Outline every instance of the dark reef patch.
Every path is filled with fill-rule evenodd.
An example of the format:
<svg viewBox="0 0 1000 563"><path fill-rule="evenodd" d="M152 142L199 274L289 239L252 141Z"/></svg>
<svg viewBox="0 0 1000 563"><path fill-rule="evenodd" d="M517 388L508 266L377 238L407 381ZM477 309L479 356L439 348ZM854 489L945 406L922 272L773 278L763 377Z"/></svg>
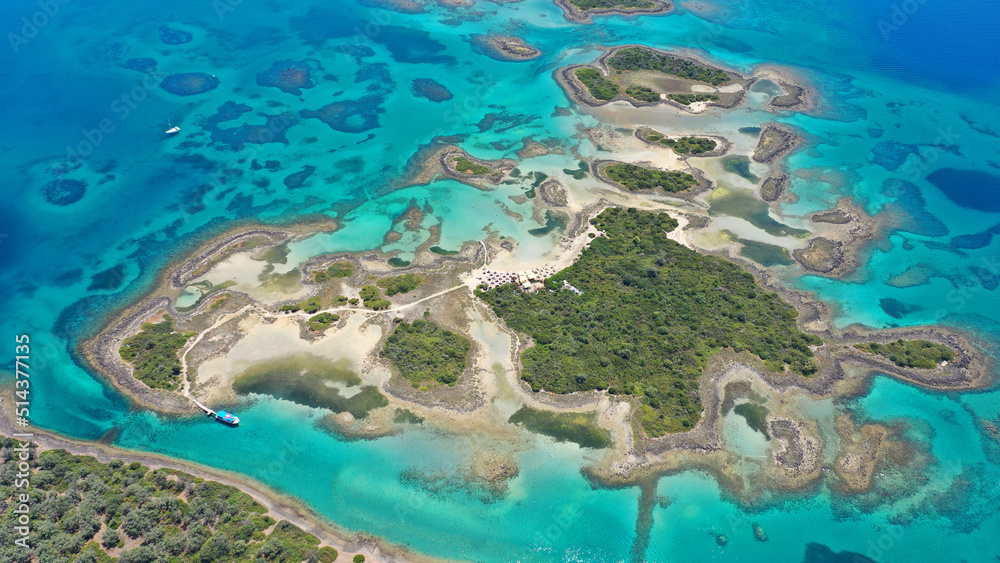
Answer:
<svg viewBox="0 0 1000 563"><path fill-rule="evenodd" d="M163 44L170 45L179 45L188 43L192 41L193 35L189 32L173 28L166 25L161 25L159 28L160 39Z"/></svg>
<svg viewBox="0 0 1000 563"><path fill-rule="evenodd" d="M948 235L949 231L945 224L925 209L925 201L919 189L916 185L906 181L895 179L884 180L882 191L883 195L896 198L896 202L892 204L903 212L895 228L899 230L929 237L940 237Z"/></svg>
<svg viewBox="0 0 1000 563"><path fill-rule="evenodd" d="M895 171L902 165L910 154L919 154L919 147L916 145L905 144L892 141L884 141L876 144L872 150L873 155L872 162L890 171Z"/></svg>
<svg viewBox="0 0 1000 563"><path fill-rule="evenodd" d="M480 132L484 132L494 128L495 133L503 133L518 126L527 125L540 117L524 114L520 114L503 111L498 113L488 113L476 124Z"/></svg>
<svg viewBox="0 0 1000 563"><path fill-rule="evenodd" d="M453 98L452 92L443 85L436 81L430 78L418 78L413 80L412 87L412 92L414 96L421 97L434 102L441 102L449 100Z"/></svg>
<svg viewBox="0 0 1000 563"><path fill-rule="evenodd" d="M214 115L202 121L201 125L209 132L213 142L231 151L239 151L247 144L260 144L275 143L288 144L286 133L287 129L296 123L296 117L292 114L281 114L277 115L257 114L264 117L266 121L264 125L252 125L245 123L237 127L223 128L218 127L220 123L237 119L252 110L248 105L227 101L219 109Z"/></svg>
<svg viewBox="0 0 1000 563"><path fill-rule="evenodd" d="M441 53L447 50L445 45L431 38L429 32L418 29L395 26L384 26L380 34L375 35L372 39L384 45L389 51L393 59L398 62L416 64L420 63L453 65L457 62L455 57Z"/></svg>
<svg viewBox="0 0 1000 563"><path fill-rule="evenodd" d="M125 61L121 66L127 69L137 71L146 74L154 72L157 68L158 63L155 59L149 58L133 58Z"/></svg>
<svg viewBox="0 0 1000 563"><path fill-rule="evenodd" d="M88 291L101 290L109 291L117 289L123 285L125 274L125 264L120 264L96 274L91 278L91 282L87 289Z"/></svg>
<svg viewBox="0 0 1000 563"><path fill-rule="evenodd" d="M277 88L283 92L298 96L302 95L302 90L314 87L317 83L315 75L324 71L319 61L312 59L306 59L301 61L284 60L273 63L269 69L257 74L257 85Z"/></svg>
<svg viewBox="0 0 1000 563"><path fill-rule="evenodd" d="M289 189L296 189L302 187L310 176L316 171L316 167L311 165L307 165L300 171L286 176L283 181L284 185Z"/></svg>
<svg viewBox="0 0 1000 563"><path fill-rule="evenodd" d="M995 213L1000 212L1000 197L996 197L1000 190L1000 177L989 173L977 170L965 170L950 168L941 168L928 175L927 180L940 190L951 201L957 205L966 208L989 213Z"/></svg>
<svg viewBox="0 0 1000 563"><path fill-rule="evenodd" d="M870 558L860 553L847 551L835 552L829 547L823 544L817 543L809 543L806 547L803 563L876 563L876 560Z"/></svg>
<svg viewBox="0 0 1000 563"><path fill-rule="evenodd" d="M999 285L1000 287L1000 275L987 268L978 266L970 266L969 269L976 277L983 288L991 291L996 290Z"/></svg>
<svg viewBox="0 0 1000 563"><path fill-rule="evenodd" d="M383 98L376 96L366 96L357 100L347 100L334 102L316 110L301 110L300 115L305 119L314 118L324 122L334 130L349 133L359 133L380 127L378 114L385 111L380 105Z"/></svg>
<svg viewBox="0 0 1000 563"><path fill-rule="evenodd" d="M364 64L355 74L355 83L359 83L367 81L373 82L368 87L369 92L377 92L388 93L393 91L396 85L388 65L384 63L375 63L373 64Z"/></svg>
<svg viewBox="0 0 1000 563"><path fill-rule="evenodd" d="M48 203L59 206L68 206L82 199L86 192L86 188L87 184L83 181L71 179L58 179L45 184L42 189L42 195Z"/></svg>
<svg viewBox="0 0 1000 563"><path fill-rule="evenodd" d="M952 238L949 246L953 249L977 249L986 247L991 243L994 236L1000 234L1000 222L983 231L978 233L963 235L959 235Z"/></svg>
<svg viewBox="0 0 1000 563"><path fill-rule="evenodd" d="M909 304L893 298L883 298L879 300L879 306L886 314L895 319L900 319L913 313L923 310L922 306L913 304Z"/></svg>
<svg viewBox="0 0 1000 563"><path fill-rule="evenodd" d="M170 93L179 96L190 96L205 93L213 90L219 86L219 80L213 75L197 72L193 73L180 73L167 76L161 83L161 88Z"/></svg>
<svg viewBox="0 0 1000 563"><path fill-rule="evenodd" d="M374 56L375 54L374 50L367 46L351 44L342 44L334 47L333 51L354 57L359 66L362 62L361 59Z"/></svg>
<svg viewBox="0 0 1000 563"><path fill-rule="evenodd" d="M357 29L365 29L365 25L370 23L349 15L335 5L319 7L312 7L304 16L289 18L288 23L290 29L294 30L301 40L308 45L317 48L322 47L329 39L340 39L355 36Z"/></svg>

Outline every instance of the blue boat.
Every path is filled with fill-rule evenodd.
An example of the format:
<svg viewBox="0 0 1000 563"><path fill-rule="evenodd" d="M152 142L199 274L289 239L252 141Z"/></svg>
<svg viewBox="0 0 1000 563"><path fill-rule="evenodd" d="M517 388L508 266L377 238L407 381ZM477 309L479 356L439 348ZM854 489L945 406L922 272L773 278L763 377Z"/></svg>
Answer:
<svg viewBox="0 0 1000 563"><path fill-rule="evenodd" d="M215 415L216 420L223 423L228 425L235 426L239 424L239 418L233 414L219 410Z"/></svg>

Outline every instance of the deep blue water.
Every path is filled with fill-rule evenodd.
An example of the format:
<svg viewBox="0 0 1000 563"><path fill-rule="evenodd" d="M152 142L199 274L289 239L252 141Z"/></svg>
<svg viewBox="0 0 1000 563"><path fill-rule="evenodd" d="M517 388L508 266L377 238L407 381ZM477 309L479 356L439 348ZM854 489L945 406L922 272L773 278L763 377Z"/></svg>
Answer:
<svg viewBox="0 0 1000 563"><path fill-rule="evenodd" d="M300 497L340 526L374 533L434 555L482 560L628 560L635 533L638 490L594 491L578 471L591 454L541 441L521 459L522 471L506 497L488 502L460 487L442 490L402 475L455 461L469 446L460 438L418 431L372 442L342 442L301 422L302 410L278 401L248 406L243 434L219 444L220 427L197 420L162 420L132 407L74 357L74 347L116 308L143 294L169 259L244 218L276 223L320 212L345 221L344 230L308 243L301 254L376 248L393 218L413 199L433 204L445 249L479 237L484 219L520 240L542 224L512 222L498 206L511 201L446 182L389 192L414 150L439 135L461 135L460 144L483 159L512 154L525 136L557 138L567 149L577 146L576 124L593 122L580 114L557 116L553 109L570 105L550 76L559 65L593 60L596 45L644 42L663 47L689 47L742 70L764 62L792 65L820 87L825 103L821 114L781 117L811 134L814 146L789 160L798 203L785 207L787 216L803 216L849 196L871 212L890 211L903 217L896 229L868 251L856 277L836 282L784 268L780 278L835 305L838 324L881 326L945 323L994 339L1000 320L997 185L1000 154L1000 4L974 0L913 2L721 1L708 10L682 2L676 15L632 19L606 18L591 26L570 24L549 0L449 9L428 2L422 14L402 14L350 2L244 2L218 13L210 2L71 1L48 17L35 1L11 0L0 11L7 42L0 46L0 114L6 135L0 143L0 265L2 334L30 333L34 344L32 421L47 428L89 440L116 429L116 444L209 463L222 454L242 457L252 477ZM674 501L655 509L646 558L651 561L711 559L798 560L811 541L881 560L984 560L995 555L997 489L983 485L1000 479L998 445L974 421L1000 418L996 392L933 395L880 377L867 395L841 407L866 420L899 422L936 457L923 480L886 484L902 499L868 511L824 491L773 507L750 509L729 501L709 476L689 472L660 479L657 490ZM468 35L510 28L545 53L531 63L500 63L475 52ZM257 77L281 61L313 61L309 84L296 91L260 85ZM218 77L217 89L181 97L159 87L164 76L190 73ZM410 95L414 79L433 78L455 94L441 103ZM295 439L294 462L273 471L259 470L287 449L288 440L268 440L269 435ZM756 125L771 117L756 110L725 117L735 126ZM570 155L537 163L548 174L577 165ZM978 485L952 492L957 507L941 498L961 474ZM747 529L756 520L773 540L757 543ZM708 531L724 529L732 544L720 549ZM311 460L329 469L321 475L302 472ZM179 136L163 140L168 123L183 127ZM278 161L274 168L252 169L254 159ZM288 180L309 165L317 169L303 180ZM493 127L480 130L487 113L496 116ZM905 22L893 9L906 4ZM34 33L22 18L40 22ZM457 476L427 478L453 483ZM52 185L64 178L81 184Z"/></svg>

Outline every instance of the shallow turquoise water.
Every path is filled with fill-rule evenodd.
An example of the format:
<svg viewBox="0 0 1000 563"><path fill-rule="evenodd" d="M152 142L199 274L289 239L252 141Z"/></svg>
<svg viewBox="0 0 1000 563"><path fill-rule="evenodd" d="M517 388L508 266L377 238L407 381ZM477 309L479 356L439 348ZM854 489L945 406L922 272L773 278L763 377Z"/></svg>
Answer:
<svg viewBox="0 0 1000 563"><path fill-rule="evenodd" d="M610 561L631 559L638 515L639 489L594 490L578 472L589 458L574 446L541 440L521 457L521 473L499 498L466 486L455 470L471 447L466 439L418 430L369 442L343 442L311 426L313 412L273 400L239 407L245 424L236 432L202 419L165 420L137 411L84 367L71 351L115 307L141 294L169 259L238 220L253 218L275 223L319 213L344 221L344 229L295 244L292 257L377 247L393 219L413 201L434 208L421 227L440 224L444 249L482 237L484 225L527 244L545 244L526 232L540 225L508 198L521 188L486 193L448 181L391 191L416 148L446 134L479 158L511 156L524 137L556 138L568 152L521 166L554 175L578 166L569 149L593 150L574 138L577 125L593 119L553 112L570 105L550 75L559 66L594 59L592 46L637 42L708 50L707 55L744 71L763 61L794 65L818 84L826 102L821 115L779 117L809 133L813 146L790 159L796 202L785 213L804 216L849 195L871 212L896 211L902 219L895 232L871 249L855 278L836 282L785 269L784 283L813 291L837 308L837 323L879 327L943 322L994 337L999 323L997 213L958 205L926 177L946 167L998 175L998 78L996 6L970 0L925 4L885 37L878 24L892 15L891 5L852 0L833 10L824 2L721 2L705 20L682 8L676 15L632 19L608 18L591 27L569 24L550 0L497 5L483 2L455 13L431 3L423 14L407 15L347 2L242 3L219 15L209 3L191 0L156 7L144 1L67 5L26 43L0 53L6 80L0 87L4 127L0 237L2 333L30 333L34 344L32 420L43 427L93 440L112 430L115 444L238 470L302 499L343 528L367 531L432 555L488 561ZM934 395L880 377L867 395L843 405L864 420L898 422L937 460L922 479L891 484L898 501L866 511L826 490L771 507L746 508L729 501L711 477L692 472L662 478L656 489L672 503L654 508L645 560L799 560L809 542L865 554L879 561L983 559L994 555L998 520L988 508L999 500L1000 452L972 419L1000 417L998 392ZM218 76L218 90L186 97L141 86L145 73L120 66L133 58L153 58L160 73L201 72ZM545 52L536 62L504 64L475 52L464 36L500 29L513 31ZM257 85L256 76L280 61L319 60L314 86L295 94ZM47 202L42 188L59 175L88 183L83 199L64 207ZM6 2L0 22L15 33L39 9L33 1ZM434 78L454 94L441 105L409 94L415 78ZM346 100L347 117L331 126L299 112ZM931 272L924 284L901 288L887 284L915 263ZM162 44L159 28L163 24L192 32L190 44ZM263 126L267 115L273 122L272 141L239 134L238 126ZM976 486L951 491L957 507L937 498L964 472ZM725 118L736 126L758 125L772 116L739 112ZM86 153L82 167L64 172L67 147ZM247 105L246 112L225 120L215 114L228 102ZM286 177L315 165L316 169L300 186L288 187ZM911 307L906 315L879 306L888 297ZM757 520L771 540L757 543L749 530ZM277 170L252 168L252 160L278 160ZM731 541L722 549L708 533L714 527ZM180 136L163 140L167 121L182 128ZM500 204L526 217L520 223L504 213ZM102 118L114 126L95 141ZM405 260L415 243L395 245ZM913 189L886 186L904 179Z"/></svg>

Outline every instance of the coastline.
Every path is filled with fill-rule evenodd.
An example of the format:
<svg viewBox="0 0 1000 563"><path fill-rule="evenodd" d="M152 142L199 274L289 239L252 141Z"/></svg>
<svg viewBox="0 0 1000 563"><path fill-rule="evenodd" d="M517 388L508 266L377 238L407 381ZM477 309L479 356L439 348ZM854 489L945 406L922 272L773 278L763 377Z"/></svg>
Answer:
<svg viewBox="0 0 1000 563"><path fill-rule="evenodd" d="M138 462L152 469L166 468L178 470L194 476L232 486L248 494L266 509L268 514L277 521L286 520L321 540L321 545L329 545L344 555L362 554L373 563L439 563L444 561L412 553L401 546L393 545L380 538L362 532L352 533L339 528L315 512L295 497L277 492L245 475L209 467L203 465L158 454L128 450L96 442L81 441L42 429L33 427L15 429L10 418L9 410L0 397L0 406L4 412L0 416L0 435L9 436L27 432L33 435L28 439L38 446L35 454L48 450L64 450L75 455L91 456L103 463L121 459L125 463Z"/></svg>

